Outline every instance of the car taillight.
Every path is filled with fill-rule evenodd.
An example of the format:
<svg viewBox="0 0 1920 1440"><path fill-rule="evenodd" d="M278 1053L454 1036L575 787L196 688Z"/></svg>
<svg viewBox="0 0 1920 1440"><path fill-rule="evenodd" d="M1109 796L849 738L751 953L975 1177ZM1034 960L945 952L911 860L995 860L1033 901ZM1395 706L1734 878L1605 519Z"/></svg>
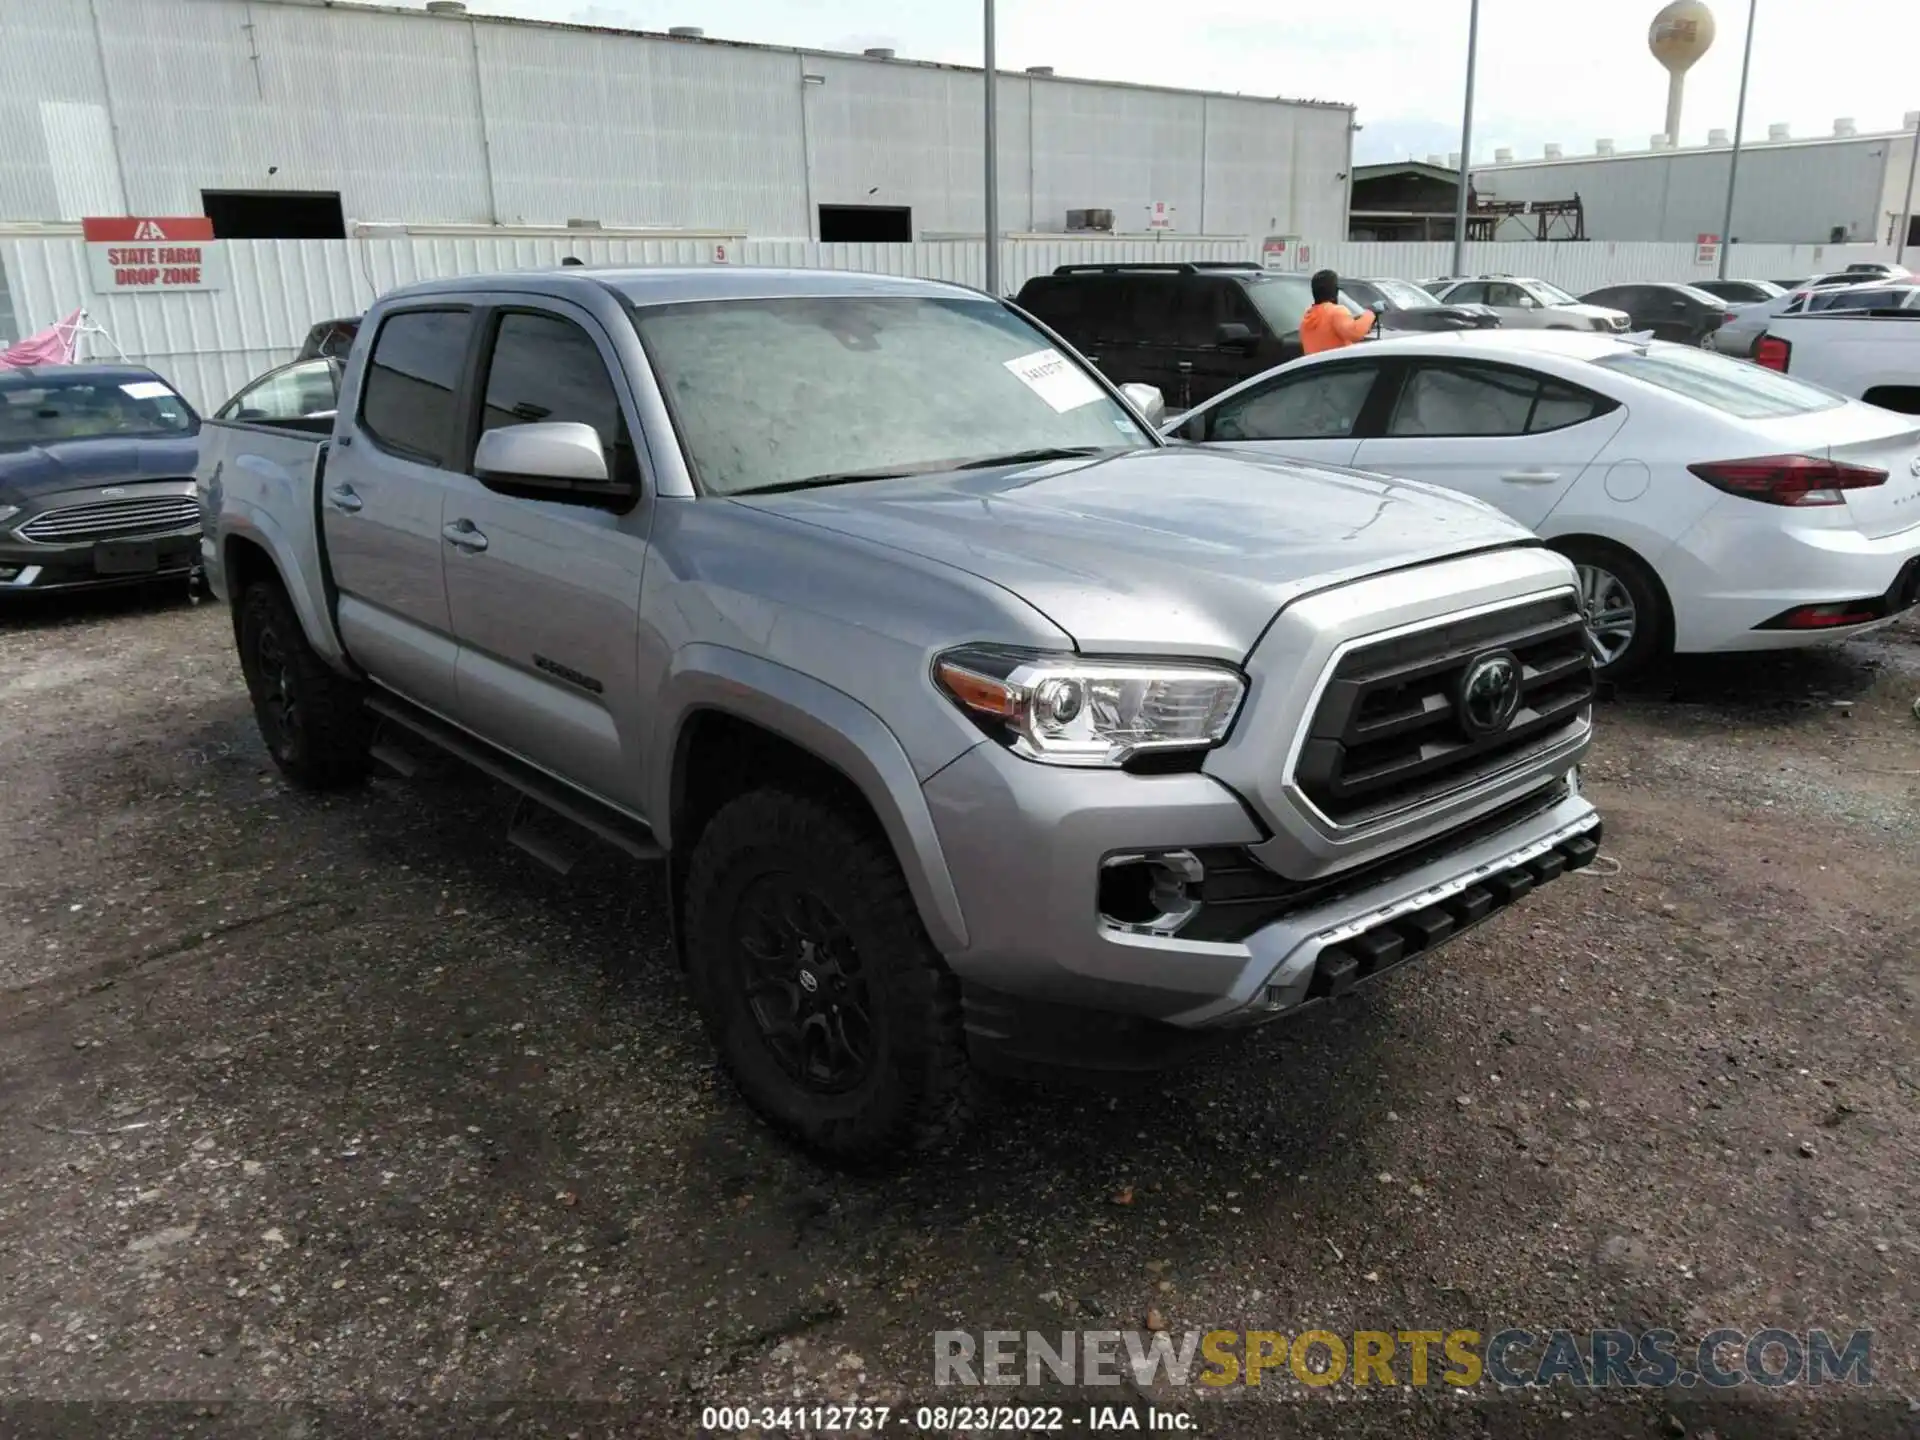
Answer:
<svg viewBox="0 0 1920 1440"><path fill-rule="evenodd" d="M1737 320L1737 313L1728 311L1723 314L1721 322L1723 325L1733 323Z"/></svg>
<svg viewBox="0 0 1920 1440"><path fill-rule="evenodd" d="M1878 486L1886 482L1889 474L1881 469L1851 465L1806 455L1782 455L1730 461L1697 463L1689 466L1689 471L1721 491L1770 504L1798 507L1843 505L1846 490Z"/></svg>
<svg viewBox="0 0 1920 1440"><path fill-rule="evenodd" d="M1754 349L1753 360L1763 367L1784 373L1788 372L1791 350L1790 342L1767 334L1761 338Z"/></svg>

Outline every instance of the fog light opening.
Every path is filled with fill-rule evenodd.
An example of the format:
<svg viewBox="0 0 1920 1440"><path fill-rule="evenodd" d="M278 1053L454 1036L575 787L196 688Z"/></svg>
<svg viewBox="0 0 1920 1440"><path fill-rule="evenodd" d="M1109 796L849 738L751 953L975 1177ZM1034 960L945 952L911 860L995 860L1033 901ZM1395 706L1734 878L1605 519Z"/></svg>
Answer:
<svg viewBox="0 0 1920 1440"><path fill-rule="evenodd" d="M1202 903L1199 888L1205 869L1195 854L1182 850L1115 855L1102 862L1098 888L1098 907L1102 921L1124 932L1173 935L1197 913Z"/></svg>

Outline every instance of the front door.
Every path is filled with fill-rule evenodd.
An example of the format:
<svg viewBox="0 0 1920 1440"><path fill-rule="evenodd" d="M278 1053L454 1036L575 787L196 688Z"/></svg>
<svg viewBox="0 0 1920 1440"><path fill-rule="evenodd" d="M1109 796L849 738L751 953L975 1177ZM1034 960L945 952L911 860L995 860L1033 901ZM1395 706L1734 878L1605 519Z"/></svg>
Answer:
<svg viewBox="0 0 1920 1440"><path fill-rule="evenodd" d="M452 473L459 389L469 355L473 318L469 309L440 307L392 312L383 320L355 398L356 421L330 450L319 503L327 558L338 594L336 623L346 650L380 681L417 703L447 715L455 709L455 651L443 572L442 504Z"/></svg>
<svg viewBox="0 0 1920 1440"><path fill-rule="evenodd" d="M1518 366L1424 359L1408 362L1400 388L1378 436L1362 440L1353 463L1363 468L1452 488L1493 505L1526 526L1537 529L1582 472L1624 423L1628 412L1606 397Z"/></svg>
<svg viewBox="0 0 1920 1440"><path fill-rule="evenodd" d="M1361 442L1353 435L1381 370L1373 359L1342 358L1304 365L1246 388L1223 399L1182 427L1182 435L1197 441L1228 444L1278 456L1328 464L1350 465Z"/></svg>
<svg viewBox="0 0 1920 1440"><path fill-rule="evenodd" d="M468 473L451 481L444 520L447 595L457 642L458 717L465 725L548 772L639 814L645 726L652 716L637 694L637 625L649 506L642 502L576 503L498 493ZM540 302L540 308L504 308L488 313L478 385L482 400L475 438L491 429L539 421L575 421L592 425L601 436L610 476L631 482L638 474L633 423L615 354L594 316L562 302Z"/></svg>

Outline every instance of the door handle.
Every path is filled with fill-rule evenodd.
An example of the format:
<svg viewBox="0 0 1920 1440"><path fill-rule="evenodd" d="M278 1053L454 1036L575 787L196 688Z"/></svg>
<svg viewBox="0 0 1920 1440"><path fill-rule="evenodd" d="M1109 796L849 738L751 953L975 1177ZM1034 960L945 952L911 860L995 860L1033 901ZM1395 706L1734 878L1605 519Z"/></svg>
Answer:
<svg viewBox="0 0 1920 1440"><path fill-rule="evenodd" d="M364 503L349 484L343 483L334 487L328 492L327 499L328 503L338 510L347 513L354 513L361 510Z"/></svg>
<svg viewBox="0 0 1920 1440"><path fill-rule="evenodd" d="M470 520L460 519L443 526L443 539L454 545L470 552L481 552L488 548L488 538L475 527Z"/></svg>
<svg viewBox="0 0 1920 1440"><path fill-rule="evenodd" d="M1560 477L1558 472L1534 470L1508 472L1502 475L1502 480L1510 483L1521 484L1545 484L1557 481Z"/></svg>

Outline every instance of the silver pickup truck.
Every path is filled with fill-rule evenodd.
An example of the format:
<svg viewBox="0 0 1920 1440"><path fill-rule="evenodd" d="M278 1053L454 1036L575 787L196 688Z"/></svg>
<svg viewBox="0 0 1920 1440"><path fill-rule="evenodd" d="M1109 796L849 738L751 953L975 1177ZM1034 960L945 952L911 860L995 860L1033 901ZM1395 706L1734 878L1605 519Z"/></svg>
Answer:
<svg viewBox="0 0 1920 1440"><path fill-rule="evenodd" d="M849 1159L931 1144L964 1118L975 1066L1006 1062L1161 1064L1213 1036L1307 1009L1460 933L1596 854L1601 822L1578 790L1576 764L1589 743L1592 676L1571 567L1510 521L1462 496L1375 476L1161 444L1144 410L1011 305L953 285L862 275L721 269L533 272L416 284L376 303L324 400L304 373L277 372L207 424L198 473L210 585L231 604L242 666L267 747L294 783L337 787L428 745L468 759L522 792L515 838L558 864L552 817L669 865L673 934L700 1011L738 1087L768 1118L817 1149Z"/></svg>

